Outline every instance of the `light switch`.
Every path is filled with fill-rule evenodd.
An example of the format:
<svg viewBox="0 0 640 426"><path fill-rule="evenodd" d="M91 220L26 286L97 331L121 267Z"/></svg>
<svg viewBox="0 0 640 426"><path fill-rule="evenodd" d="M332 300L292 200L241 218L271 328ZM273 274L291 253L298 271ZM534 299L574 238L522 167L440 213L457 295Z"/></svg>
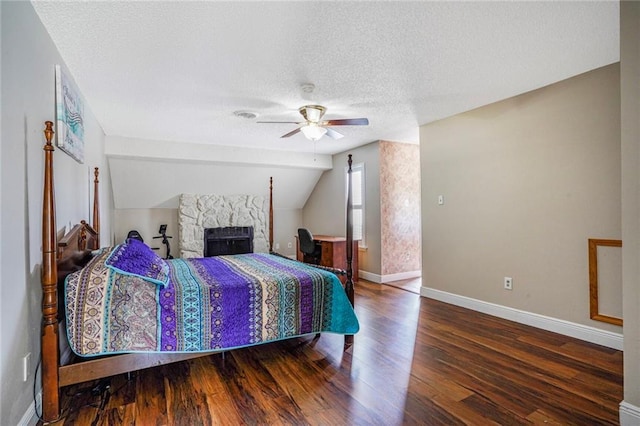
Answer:
<svg viewBox="0 0 640 426"><path fill-rule="evenodd" d="M444 205L444 197L443 195L439 195L438 198L438 205Z"/></svg>

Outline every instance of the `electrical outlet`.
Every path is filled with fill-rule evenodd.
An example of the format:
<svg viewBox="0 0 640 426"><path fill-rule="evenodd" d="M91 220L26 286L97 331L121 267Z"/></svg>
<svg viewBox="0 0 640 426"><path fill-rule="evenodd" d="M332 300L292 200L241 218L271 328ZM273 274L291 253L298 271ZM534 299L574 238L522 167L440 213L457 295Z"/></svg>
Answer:
<svg viewBox="0 0 640 426"><path fill-rule="evenodd" d="M288 243L287 247L290 248L292 248L292 242L288 242Z"/></svg>
<svg viewBox="0 0 640 426"><path fill-rule="evenodd" d="M280 244L278 243L275 244L275 249L278 250L280 249Z"/></svg>
<svg viewBox="0 0 640 426"><path fill-rule="evenodd" d="M30 367L30 361L31 353L29 353L24 356L23 361L23 382L25 382L28 380Z"/></svg>
<svg viewBox="0 0 640 426"><path fill-rule="evenodd" d="M513 279L510 277L504 277L504 288L508 290L512 290L513 288Z"/></svg>

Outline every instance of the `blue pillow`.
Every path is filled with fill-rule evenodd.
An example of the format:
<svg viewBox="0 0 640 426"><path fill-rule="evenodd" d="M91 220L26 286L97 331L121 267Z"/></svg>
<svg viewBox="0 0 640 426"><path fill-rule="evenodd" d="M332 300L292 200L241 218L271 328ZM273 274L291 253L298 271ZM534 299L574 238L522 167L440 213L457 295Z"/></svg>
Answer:
<svg viewBox="0 0 640 426"><path fill-rule="evenodd" d="M129 238L123 243L116 246L112 251L105 263L109 268L120 273L128 275L136 276L148 281L165 287L169 278L169 267L165 261L161 258L148 246L142 242L133 238Z"/></svg>

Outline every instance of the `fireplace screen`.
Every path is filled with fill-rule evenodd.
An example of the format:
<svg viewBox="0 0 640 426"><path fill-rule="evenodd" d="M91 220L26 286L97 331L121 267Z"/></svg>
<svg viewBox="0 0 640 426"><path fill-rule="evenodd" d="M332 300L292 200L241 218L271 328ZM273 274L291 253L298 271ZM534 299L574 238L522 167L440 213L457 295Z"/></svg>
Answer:
<svg viewBox="0 0 640 426"><path fill-rule="evenodd" d="M204 257L208 257L220 255L251 253L253 252L253 227L230 227L204 228Z"/></svg>

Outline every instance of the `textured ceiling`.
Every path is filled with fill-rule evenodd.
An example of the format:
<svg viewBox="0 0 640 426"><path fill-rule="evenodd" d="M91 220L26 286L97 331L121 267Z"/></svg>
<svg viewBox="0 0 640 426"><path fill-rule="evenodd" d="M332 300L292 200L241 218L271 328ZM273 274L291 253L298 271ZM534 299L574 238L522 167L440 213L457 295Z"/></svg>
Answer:
<svg viewBox="0 0 640 426"><path fill-rule="evenodd" d="M107 135L322 153L335 153L379 139L418 142L417 126L538 88L619 60L619 2L318 2L34 2L34 7L57 46L79 88ZM260 124L232 113L243 109L259 114L258 120L299 121L298 108L310 102L327 106L326 118L369 117L369 127L337 127L346 137L336 142L326 137L314 144L299 134L283 140L279 137L296 127L290 124ZM301 90L302 83L314 83L315 91L309 95Z"/></svg>

